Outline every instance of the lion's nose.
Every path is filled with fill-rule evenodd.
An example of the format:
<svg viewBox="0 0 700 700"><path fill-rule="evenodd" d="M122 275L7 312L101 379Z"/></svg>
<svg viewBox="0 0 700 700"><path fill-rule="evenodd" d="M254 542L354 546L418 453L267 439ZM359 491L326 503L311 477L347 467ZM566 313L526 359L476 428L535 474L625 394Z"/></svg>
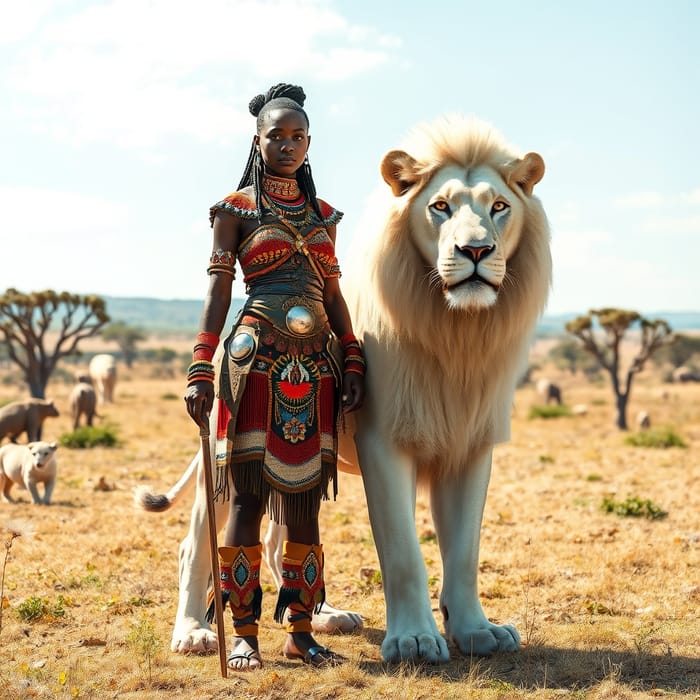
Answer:
<svg viewBox="0 0 700 700"><path fill-rule="evenodd" d="M475 264L492 253L495 249L494 245L475 246L471 245L464 246L456 246L459 252L469 258Z"/></svg>

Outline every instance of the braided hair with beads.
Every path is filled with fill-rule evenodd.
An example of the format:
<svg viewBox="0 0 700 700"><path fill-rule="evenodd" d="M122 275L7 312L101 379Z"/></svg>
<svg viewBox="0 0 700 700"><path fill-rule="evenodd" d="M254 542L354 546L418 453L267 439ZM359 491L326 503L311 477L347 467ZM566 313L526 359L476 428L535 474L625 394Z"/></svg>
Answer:
<svg viewBox="0 0 700 700"><path fill-rule="evenodd" d="M258 136L263 128L267 114L274 109L290 109L303 114L308 128L309 122L308 116L303 107L306 97L303 89L299 86L284 83L280 83L273 86L264 94L259 94L250 101L249 106L250 113L257 118L256 126ZM264 172L263 160L254 138L243 175L238 186L239 190L247 186L252 186L255 192L256 208L262 217L262 183ZM322 221L323 217L317 198L315 185L307 156L296 176L299 187L314 211Z"/></svg>

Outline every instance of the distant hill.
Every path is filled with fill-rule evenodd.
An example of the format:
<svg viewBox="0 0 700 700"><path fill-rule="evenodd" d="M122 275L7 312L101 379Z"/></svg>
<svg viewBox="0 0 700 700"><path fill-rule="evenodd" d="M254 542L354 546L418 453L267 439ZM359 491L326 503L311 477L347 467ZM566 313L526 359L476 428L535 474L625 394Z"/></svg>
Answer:
<svg viewBox="0 0 700 700"><path fill-rule="evenodd" d="M203 304L203 300L195 300L144 298L114 297L105 296L105 300L108 313L112 321L121 321L129 325L138 327L147 332L164 333L196 333L199 323ZM244 303L244 299L233 298L227 324L233 323L235 315Z"/></svg>
<svg viewBox="0 0 700 700"><path fill-rule="evenodd" d="M107 311L113 321L121 321L129 325L140 327L146 332L163 333L193 333L198 327L203 301L195 300L117 297L104 297L107 307ZM646 317L652 320L657 318L666 320L675 332L700 331L700 312L687 312L663 312L643 313ZM564 333L565 323L577 316L573 313L560 315L545 315L538 324L537 331L538 336L557 336ZM241 298L233 298L231 306L231 311L227 320L227 326L233 323L236 314L245 301Z"/></svg>

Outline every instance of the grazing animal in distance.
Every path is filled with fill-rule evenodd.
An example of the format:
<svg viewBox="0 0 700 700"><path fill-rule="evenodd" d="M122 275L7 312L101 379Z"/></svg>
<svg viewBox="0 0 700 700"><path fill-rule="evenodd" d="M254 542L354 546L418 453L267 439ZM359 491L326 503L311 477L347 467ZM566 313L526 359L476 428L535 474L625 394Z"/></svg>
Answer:
<svg viewBox="0 0 700 700"><path fill-rule="evenodd" d="M640 410L637 415L636 420L638 427L642 430L648 430L651 426L651 419L649 413L645 410Z"/></svg>
<svg viewBox="0 0 700 700"><path fill-rule="evenodd" d="M117 378L117 373L116 362L113 356L108 354L98 354L93 357L89 364L89 374L96 392L99 404L113 403L114 399L114 394Z"/></svg>
<svg viewBox="0 0 700 700"><path fill-rule="evenodd" d="M9 437L10 441L16 443L19 435L26 431L28 441L36 441L41 439L43 422L47 417L58 417L59 413L53 401L44 399L31 398L26 400L13 402L0 408L0 443L4 437Z"/></svg>
<svg viewBox="0 0 700 700"><path fill-rule="evenodd" d="M700 376L693 368L686 366L682 366L674 369L672 376L673 381L677 383L684 383L700 381Z"/></svg>
<svg viewBox="0 0 700 700"><path fill-rule="evenodd" d="M561 406L562 402L562 393L560 387L547 378L543 378L538 381L536 387L537 391L543 402L548 406L551 401Z"/></svg>
<svg viewBox="0 0 700 700"><path fill-rule="evenodd" d="M95 390L91 383L81 381L74 386L69 396L69 404L73 421L73 430L77 429L79 425L81 417L85 417L85 422L87 426L92 426L94 417L100 417L96 411L97 398Z"/></svg>
<svg viewBox="0 0 700 700"><path fill-rule="evenodd" d="M0 491L5 502L11 503L15 502L9 494L14 484L28 490L35 504L49 505L55 484L57 469L55 454L57 447L57 442L34 441L26 445L8 444L0 447ZM40 482L44 484L44 496L40 496L37 486Z"/></svg>

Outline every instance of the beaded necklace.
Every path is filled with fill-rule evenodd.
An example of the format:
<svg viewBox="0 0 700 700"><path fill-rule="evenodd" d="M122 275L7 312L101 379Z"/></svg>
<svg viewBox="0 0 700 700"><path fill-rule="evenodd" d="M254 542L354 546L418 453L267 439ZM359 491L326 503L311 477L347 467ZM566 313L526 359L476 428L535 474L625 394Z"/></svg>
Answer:
<svg viewBox="0 0 700 700"><path fill-rule="evenodd" d="M296 180L272 176L267 174L263 177L262 188L265 202L279 219L284 223L292 226L296 229L302 229L310 223L312 213L311 208L307 206L306 198L300 189Z"/></svg>

